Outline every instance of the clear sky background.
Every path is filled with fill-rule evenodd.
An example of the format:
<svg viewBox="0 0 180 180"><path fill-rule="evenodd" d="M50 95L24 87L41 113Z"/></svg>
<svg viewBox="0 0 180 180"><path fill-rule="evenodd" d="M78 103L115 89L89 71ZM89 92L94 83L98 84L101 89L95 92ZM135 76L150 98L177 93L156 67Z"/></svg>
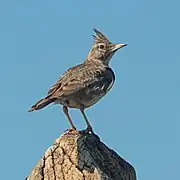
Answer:
<svg viewBox="0 0 180 180"><path fill-rule="evenodd" d="M0 2L0 67L1 97L0 112L1 118L0 133L1 175L0 179L9 180L13 179L18 180L22 179L29 174L31 170L52 142L70 126L59 105L48 107L40 111L32 113L27 112L30 106L46 94L47 90L67 68L82 62L85 58L93 42L92 31L94 27L105 33L113 43L128 43L128 46L117 52L113 58L110 65L114 69L116 76L116 84L105 98L86 112L95 131L106 145L113 149L135 167L137 174L137 179L142 180L168 179L179 180L180 144L180 71L180 4L179 0L166 1L162 0L110 1L76 1L22 0L7 0ZM79 129L85 128L84 120L78 110L70 110L74 122Z"/></svg>

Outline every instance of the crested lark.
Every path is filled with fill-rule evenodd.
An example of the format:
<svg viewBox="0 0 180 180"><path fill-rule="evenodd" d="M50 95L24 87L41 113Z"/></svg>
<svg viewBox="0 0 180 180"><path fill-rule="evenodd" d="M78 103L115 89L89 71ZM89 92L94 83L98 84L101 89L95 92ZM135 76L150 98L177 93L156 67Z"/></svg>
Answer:
<svg viewBox="0 0 180 180"><path fill-rule="evenodd" d="M41 109L51 103L57 103L63 105L63 110L69 121L71 125L72 129L76 129L70 117L68 112L68 108L76 108L80 110L86 122L87 126L87 131L93 132L90 124L85 114L84 110L97 102L111 89L113 85L115 80L115 76L112 69L109 66L109 62L112 57L116 51L128 44L114 44L109 41L107 37L100 32L94 28L95 35L94 36L94 44L90 50L88 55L83 63L73 67L67 70L57 81L54 85L50 88L46 97L40 100L34 105L30 108L29 112Z"/></svg>

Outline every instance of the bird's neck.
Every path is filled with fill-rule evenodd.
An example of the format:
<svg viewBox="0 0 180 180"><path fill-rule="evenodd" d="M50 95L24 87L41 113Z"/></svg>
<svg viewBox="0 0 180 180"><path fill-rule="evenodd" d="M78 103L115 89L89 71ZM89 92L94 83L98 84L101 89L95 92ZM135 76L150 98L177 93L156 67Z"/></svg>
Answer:
<svg viewBox="0 0 180 180"><path fill-rule="evenodd" d="M88 57L86 58L84 63L93 64L96 66L101 66L108 67L108 65L103 63L103 61L99 59L94 58L90 56L86 56Z"/></svg>

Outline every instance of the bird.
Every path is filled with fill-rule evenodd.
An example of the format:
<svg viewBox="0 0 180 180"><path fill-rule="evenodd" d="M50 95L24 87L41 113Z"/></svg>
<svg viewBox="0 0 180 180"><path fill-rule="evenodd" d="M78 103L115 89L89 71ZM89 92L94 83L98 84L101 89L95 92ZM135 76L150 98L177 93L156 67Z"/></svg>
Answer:
<svg viewBox="0 0 180 180"><path fill-rule="evenodd" d="M113 44L103 33L98 30L94 28L93 30L94 32L94 41L92 46L85 60L81 64L74 66L63 73L52 87L48 91L46 96L35 103L28 111L30 112L41 109L48 105L52 103L59 104L63 106L63 111L67 118L71 126L71 130L77 130L73 123L68 111L68 108L72 108L79 109L86 123L87 127L85 131L94 133L92 127L85 113L85 109L90 107L98 102L101 98L105 96L113 86L115 81L115 75L112 69L109 65L111 59L114 54L121 48L127 46L127 44Z"/></svg>

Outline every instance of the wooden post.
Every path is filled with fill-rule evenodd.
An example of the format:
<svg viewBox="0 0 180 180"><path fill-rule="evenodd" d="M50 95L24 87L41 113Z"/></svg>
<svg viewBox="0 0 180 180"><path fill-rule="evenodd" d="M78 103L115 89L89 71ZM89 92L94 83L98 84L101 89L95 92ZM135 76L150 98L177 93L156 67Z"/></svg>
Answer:
<svg viewBox="0 0 180 180"><path fill-rule="evenodd" d="M52 146L48 148L43 156L32 170L30 174L25 180L136 180L136 176L135 169L127 162L116 153L100 141L99 137L91 134L84 133L80 133L76 131L70 131L66 132L56 140Z"/></svg>

